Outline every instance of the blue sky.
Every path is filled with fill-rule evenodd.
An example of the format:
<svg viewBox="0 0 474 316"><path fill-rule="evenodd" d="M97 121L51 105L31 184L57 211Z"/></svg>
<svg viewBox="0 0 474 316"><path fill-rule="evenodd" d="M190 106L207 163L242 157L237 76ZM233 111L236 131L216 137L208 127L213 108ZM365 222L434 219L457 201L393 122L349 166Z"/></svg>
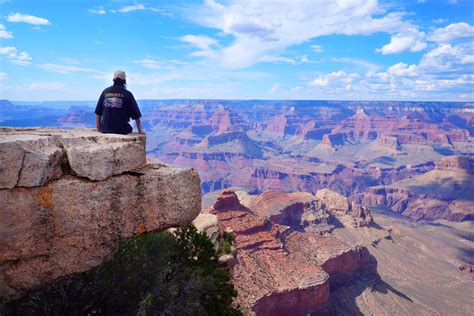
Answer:
<svg viewBox="0 0 474 316"><path fill-rule="evenodd" d="M373 1L369 0L231 0L182 1L70 0L0 0L0 98L19 101L72 100L94 100L110 82L115 69L124 69L128 76L128 86L138 99L199 98L236 99L318 99L474 101L474 2L470 0Z"/></svg>

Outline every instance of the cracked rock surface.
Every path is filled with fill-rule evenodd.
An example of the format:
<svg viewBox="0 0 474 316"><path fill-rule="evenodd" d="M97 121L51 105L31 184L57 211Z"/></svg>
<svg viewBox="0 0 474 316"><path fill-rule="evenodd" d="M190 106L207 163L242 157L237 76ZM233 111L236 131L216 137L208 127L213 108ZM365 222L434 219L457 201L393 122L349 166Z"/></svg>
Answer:
<svg viewBox="0 0 474 316"><path fill-rule="evenodd" d="M198 215L201 205L200 177L194 169L181 169L166 165L146 163L145 150L145 137L140 135L125 135L103 134L87 129L64 130L39 128L31 129L0 128L0 303L20 297L29 290L63 276L88 270L100 264L114 253L119 241L135 234L189 224Z"/></svg>
<svg viewBox="0 0 474 316"><path fill-rule="evenodd" d="M133 171L144 167L146 163L145 144L145 136L136 134L125 135L111 134L102 134L92 129L78 129L66 130L46 128L0 128L0 189L19 187L30 187L41 186L68 173L93 180L103 180L109 177L128 171Z"/></svg>

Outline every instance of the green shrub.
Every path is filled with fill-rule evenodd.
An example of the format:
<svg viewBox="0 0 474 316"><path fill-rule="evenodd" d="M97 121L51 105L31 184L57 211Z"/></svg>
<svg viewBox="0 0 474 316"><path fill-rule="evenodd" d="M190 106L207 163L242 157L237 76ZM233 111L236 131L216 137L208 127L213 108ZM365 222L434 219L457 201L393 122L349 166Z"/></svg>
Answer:
<svg viewBox="0 0 474 316"><path fill-rule="evenodd" d="M194 226L188 226L176 230L174 235L168 232L150 233L132 237L119 245L117 252L111 260L90 271L58 281L32 293L22 300L9 304L7 311L11 314L50 315L231 315L241 315L240 311L232 306L232 300L237 294L230 282L228 270L219 266L216 252L212 243L206 235L198 232Z"/></svg>

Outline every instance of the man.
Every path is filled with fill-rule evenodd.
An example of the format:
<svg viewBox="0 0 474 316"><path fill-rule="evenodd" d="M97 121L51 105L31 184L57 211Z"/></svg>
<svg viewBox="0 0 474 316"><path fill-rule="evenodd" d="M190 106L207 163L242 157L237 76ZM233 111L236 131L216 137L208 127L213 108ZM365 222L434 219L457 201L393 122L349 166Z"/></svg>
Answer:
<svg viewBox="0 0 474 316"><path fill-rule="evenodd" d="M113 80L114 84L103 91L97 103L95 112L96 114L96 126L97 130L103 133L130 134L133 130L132 126L128 123L131 118L135 120L139 135L140 134L144 134L141 127L141 122L140 120L141 114L136 101L132 93L126 89L126 73L122 70L118 70L114 72Z"/></svg>

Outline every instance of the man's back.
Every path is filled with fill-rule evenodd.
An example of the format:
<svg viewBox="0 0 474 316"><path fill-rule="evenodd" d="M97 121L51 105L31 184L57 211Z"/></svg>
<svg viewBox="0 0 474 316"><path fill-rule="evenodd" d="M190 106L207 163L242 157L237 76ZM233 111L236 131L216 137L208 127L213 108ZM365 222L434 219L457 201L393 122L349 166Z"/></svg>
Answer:
<svg viewBox="0 0 474 316"><path fill-rule="evenodd" d="M137 119L141 116L138 106L132 93L126 90L124 86L114 84L114 85L105 89L102 93L98 101L95 112L97 115L101 116L100 125L100 131L104 133L110 133L127 134L132 132L132 128L128 122L130 118Z"/></svg>

